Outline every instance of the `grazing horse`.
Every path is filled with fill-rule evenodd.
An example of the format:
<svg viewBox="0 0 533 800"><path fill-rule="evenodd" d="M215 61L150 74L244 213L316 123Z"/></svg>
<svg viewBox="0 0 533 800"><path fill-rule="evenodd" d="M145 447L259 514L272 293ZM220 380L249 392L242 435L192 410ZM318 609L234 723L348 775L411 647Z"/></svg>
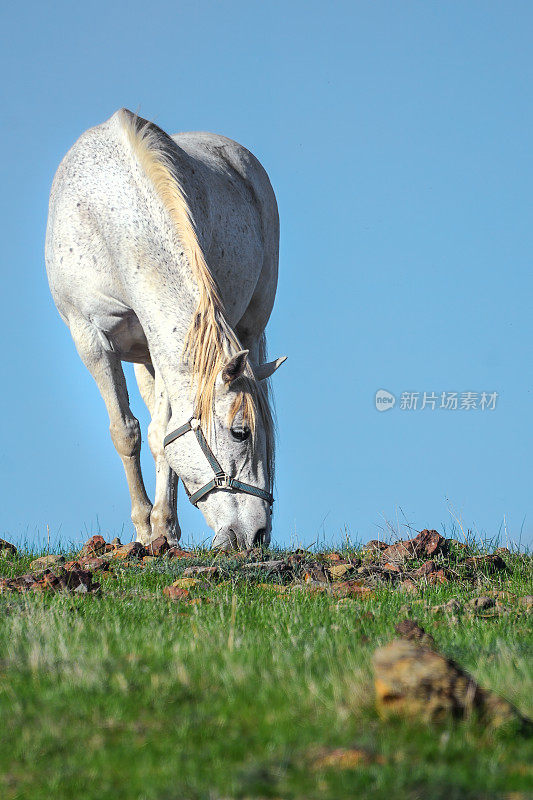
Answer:
<svg viewBox="0 0 533 800"><path fill-rule="evenodd" d="M104 123L85 132L65 156L56 173L51 191L46 241L46 263L50 289L60 315L69 328L80 357L95 380L109 413L111 438L123 463L131 497L131 516L139 541L146 544L162 535L175 544L181 535L176 509L177 479L181 478L191 501L200 509L214 533L213 546L248 547L270 541L274 453L274 435L267 380L285 358L265 364L265 327L272 309L277 285L279 228L276 199L265 170L250 152L229 138L209 133L183 133L171 137L155 125L122 108ZM155 502L149 502L140 468L141 427L131 411L122 361L133 362L139 389L151 415L147 438L156 464Z"/></svg>

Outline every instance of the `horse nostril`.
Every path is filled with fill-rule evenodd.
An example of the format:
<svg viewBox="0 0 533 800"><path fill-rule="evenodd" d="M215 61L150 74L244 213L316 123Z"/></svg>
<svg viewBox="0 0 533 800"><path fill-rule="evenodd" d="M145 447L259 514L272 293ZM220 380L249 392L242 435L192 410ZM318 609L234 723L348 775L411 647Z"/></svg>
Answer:
<svg viewBox="0 0 533 800"><path fill-rule="evenodd" d="M256 533L253 540L253 546L259 546L263 544L265 540L266 536L266 528L260 528Z"/></svg>

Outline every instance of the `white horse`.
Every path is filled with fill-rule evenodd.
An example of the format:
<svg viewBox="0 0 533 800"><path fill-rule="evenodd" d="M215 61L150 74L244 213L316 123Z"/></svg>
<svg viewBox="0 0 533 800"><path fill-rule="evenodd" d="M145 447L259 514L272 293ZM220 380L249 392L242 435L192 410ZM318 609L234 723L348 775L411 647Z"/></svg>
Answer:
<svg viewBox="0 0 533 800"><path fill-rule="evenodd" d="M68 326L80 356L97 383L109 413L111 438L123 462L131 497L131 516L139 541L146 544L163 534L174 544L181 535L176 510L177 475L215 533L212 546L249 546L270 541L274 450L273 426L266 381L285 358L266 364L264 330L272 309L277 284L279 228L276 200L266 172L250 152L230 139L210 133L185 133L171 137L156 126L122 108L107 121L83 134L63 159L52 185L46 241L46 262L50 288L59 313ZM134 362L138 385L152 417L147 436L156 466L156 489L153 507L146 493L140 467L141 432L131 410L121 361Z"/></svg>

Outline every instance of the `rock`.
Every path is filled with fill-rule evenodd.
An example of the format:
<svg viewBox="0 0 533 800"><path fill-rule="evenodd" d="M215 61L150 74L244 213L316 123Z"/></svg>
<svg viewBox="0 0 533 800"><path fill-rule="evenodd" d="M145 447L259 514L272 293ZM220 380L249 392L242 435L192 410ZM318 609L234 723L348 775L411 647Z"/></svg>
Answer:
<svg viewBox="0 0 533 800"><path fill-rule="evenodd" d="M381 551L381 560L385 562L389 562L394 564L398 563L402 563L408 559L414 557L414 552L409 542L397 542Z"/></svg>
<svg viewBox="0 0 533 800"><path fill-rule="evenodd" d="M517 601L519 605L523 606L526 610L530 610L533 606L533 596L531 595L525 595L527 596L523 596L519 597Z"/></svg>
<svg viewBox="0 0 533 800"><path fill-rule="evenodd" d="M463 551L468 549L468 545L455 539L448 539L447 541L448 545L453 545L455 548Z"/></svg>
<svg viewBox="0 0 533 800"><path fill-rule="evenodd" d="M401 563L409 559L435 555L445 549L446 543L446 539L440 535L437 531L424 529L417 536L410 540L400 541L386 548L381 551L381 560L386 562Z"/></svg>
<svg viewBox="0 0 533 800"><path fill-rule="evenodd" d="M30 573L11 579L3 579L0 583L0 591L16 591L20 592L33 591L50 591L54 592L65 591L75 591L82 584L85 588L78 591L95 593L100 589L99 585L93 583L90 572L74 568L68 571L60 567L59 571L53 572L47 568L39 575Z"/></svg>
<svg viewBox="0 0 533 800"><path fill-rule="evenodd" d="M483 596L474 598L467 602L466 607L470 609L475 611L484 610L495 606L495 599L487 596Z"/></svg>
<svg viewBox="0 0 533 800"><path fill-rule="evenodd" d="M171 548L166 537L164 536L160 536L149 543L146 549L149 555L157 556L161 556Z"/></svg>
<svg viewBox="0 0 533 800"><path fill-rule="evenodd" d="M171 600L180 600L187 599L190 595L189 590L183 587L172 584L172 585L164 587L163 591L163 595Z"/></svg>
<svg viewBox="0 0 533 800"><path fill-rule="evenodd" d="M483 689L455 663L434 650L423 647L417 642L400 639L376 650L373 657L377 708L380 714L386 718L392 715L397 715L429 721L438 721L450 716L463 718L475 711L488 723L497 725L516 720L522 726L532 725L518 710L502 698Z"/></svg>
<svg viewBox="0 0 533 800"><path fill-rule="evenodd" d="M449 582L449 580L445 570L441 569L437 571L432 573L427 576L427 580L428 584L432 585L445 584Z"/></svg>
<svg viewBox="0 0 533 800"><path fill-rule="evenodd" d="M3 556L8 555L13 556L17 554L17 548L12 544L6 541L7 540L0 539L0 554Z"/></svg>
<svg viewBox="0 0 533 800"><path fill-rule="evenodd" d="M395 631L404 639L417 642L430 649L434 649L436 644L431 634L428 634L415 620L409 619L405 619L395 625Z"/></svg>
<svg viewBox="0 0 533 800"><path fill-rule="evenodd" d="M429 560L417 569L410 573L411 577L418 580L432 573L437 571L437 567L435 561Z"/></svg>
<svg viewBox="0 0 533 800"><path fill-rule="evenodd" d="M431 556L443 551L446 546L446 539L434 530L423 529L415 538L409 541L417 558L418 557L427 556Z"/></svg>
<svg viewBox="0 0 533 800"><path fill-rule="evenodd" d="M328 553L322 554L322 558L326 561L330 563L334 563L343 562L342 558L339 553L334 552L330 552L332 553Z"/></svg>
<svg viewBox="0 0 533 800"><path fill-rule="evenodd" d="M84 544L80 552L79 556L83 558L95 556L99 555L105 552L106 544L104 537L100 535L94 535Z"/></svg>
<svg viewBox="0 0 533 800"><path fill-rule="evenodd" d="M335 597L345 598L348 597L355 597L364 598L372 596L374 592L370 587L363 585L360 581L352 580L341 582L336 583L331 586L331 594Z"/></svg>
<svg viewBox="0 0 533 800"><path fill-rule="evenodd" d="M207 586L202 581L197 578L191 577L182 577L173 582L172 586L182 588L186 588L188 589Z"/></svg>
<svg viewBox="0 0 533 800"><path fill-rule="evenodd" d="M321 564L309 564L306 571L303 576L304 583L313 584L329 584L329 577Z"/></svg>
<svg viewBox="0 0 533 800"><path fill-rule="evenodd" d="M406 579L399 584L399 588L403 591L410 593L416 593L419 591L419 587L410 579Z"/></svg>
<svg viewBox="0 0 533 800"><path fill-rule="evenodd" d="M107 558L99 557L89 557L87 558L80 558L73 564L77 564L77 568L81 568L82 570L95 571L105 571L109 570L109 561ZM65 569L67 566L65 563Z"/></svg>
<svg viewBox="0 0 533 800"><path fill-rule="evenodd" d="M249 562L251 563L242 564L241 569L261 569L269 572L280 571L284 571L290 568L285 560L271 560L272 561ZM321 566L320 568L325 577L324 569Z"/></svg>
<svg viewBox="0 0 533 800"><path fill-rule="evenodd" d="M507 568L504 560L497 554L490 555L476 556L467 558L462 564L476 571L481 571L485 570L490 573L504 570Z"/></svg>
<svg viewBox="0 0 533 800"><path fill-rule="evenodd" d="M373 553L378 553L388 548L388 545L384 542L377 540L371 540L362 547L362 552Z"/></svg>
<svg viewBox="0 0 533 800"><path fill-rule="evenodd" d="M461 611L462 607L460 603L456 599L452 599L445 604L433 606L430 610L434 613L443 613L451 615L456 615Z"/></svg>
<svg viewBox="0 0 533 800"><path fill-rule="evenodd" d="M327 571L333 579L339 579L352 569L351 563L333 563L327 566Z"/></svg>
<svg viewBox="0 0 533 800"><path fill-rule="evenodd" d="M148 554L144 546L139 542L133 542L122 546L113 553L113 559L122 560L141 560L144 556Z"/></svg>
<svg viewBox="0 0 533 800"><path fill-rule="evenodd" d="M192 552L180 549L179 547L172 547L166 551L165 556L168 558L192 558L195 554Z"/></svg>
<svg viewBox="0 0 533 800"><path fill-rule="evenodd" d="M65 558L61 555L51 554L46 556L41 557L34 560L30 563L30 570L37 571L47 569L52 566L65 563Z"/></svg>
<svg viewBox="0 0 533 800"><path fill-rule="evenodd" d="M347 769L353 769L363 765L368 765L374 763L382 764L386 762L382 755L375 755L365 750L357 748L338 748L330 751L325 749L313 754L312 761L312 768L314 771L328 769L342 770Z"/></svg>
<svg viewBox="0 0 533 800"><path fill-rule="evenodd" d="M401 569L399 565L391 562L388 562L383 565L383 569L393 573L401 573Z"/></svg>
<svg viewBox="0 0 533 800"><path fill-rule="evenodd" d="M220 572L218 566L193 566L185 569L183 573L183 577L187 578L196 575L200 575L207 578L213 578L219 575Z"/></svg>
<svg viewBox="0 0 533 800"><path fill-rule="evenodd" d="M114 548L118 548L122 546L122 545L121 541L119 537L115 537L111 542L111 544Z"/></svg>

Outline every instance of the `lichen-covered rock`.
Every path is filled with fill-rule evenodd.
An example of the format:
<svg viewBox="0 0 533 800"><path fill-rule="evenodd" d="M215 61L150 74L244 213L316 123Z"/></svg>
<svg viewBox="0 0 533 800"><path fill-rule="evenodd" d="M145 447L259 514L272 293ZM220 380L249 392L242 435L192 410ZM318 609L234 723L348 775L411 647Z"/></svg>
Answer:
<svg viewBox="0 0 533 800"><path fill-rule="evenodd" d="M17 554L17 548L12 544L0 538L0 556L4 556L6 555L13 556Z"/></svg>
<svg viewBox="0 0 533 800"><path fill-rule="evenodd" d="M49 555L40 557L34 560L30 564L30 570L35 571L44 570L56 565L65 563L65 557L61 555L53 554Z"/></svg>
<svg viewBox="0 0 533 800"><path fill-rule="evenodd" d="M414 641L400 638L377 650L373 655L377 709L383 717L398 715L428 721L437 721L449 717L465 718L475 711L487 722L496 725L514 721L528 728L531 724L517 709L504 699L480 687L473 678L463 671L456 663L437 652Z"/></svg>

